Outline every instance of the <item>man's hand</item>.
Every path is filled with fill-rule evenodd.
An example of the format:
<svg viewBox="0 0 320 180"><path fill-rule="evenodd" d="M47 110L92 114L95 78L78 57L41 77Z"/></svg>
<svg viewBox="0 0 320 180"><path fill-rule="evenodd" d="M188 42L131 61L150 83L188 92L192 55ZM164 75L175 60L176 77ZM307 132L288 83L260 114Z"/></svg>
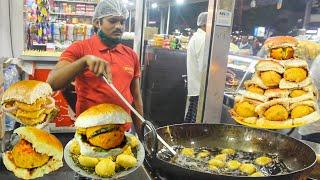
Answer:
<svg viewBox="0 0 320 180"><path fill-rule="evenodd" d="M110 66L108 62L96 56L91 55L87 55L84 59L90 71L91 71L97 76L103 76L101 75L105 74L107 75L107 79L111 81L112 79L111 67Z"/></svg>

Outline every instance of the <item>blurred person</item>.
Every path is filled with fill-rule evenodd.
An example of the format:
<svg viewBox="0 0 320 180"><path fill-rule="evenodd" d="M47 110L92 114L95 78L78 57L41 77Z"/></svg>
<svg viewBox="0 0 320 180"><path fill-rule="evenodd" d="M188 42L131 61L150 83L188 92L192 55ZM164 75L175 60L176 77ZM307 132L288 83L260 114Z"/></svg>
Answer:
<svg viewBox="0 0 320 180"><path fill-rule="evenodd" d="M188 108L186 113L185 122L190 123L194 123L196 120L197 109L200 90L201 81L202 73L204 69L203 65L204 53L205 40L206 32L207 16L208 12L203 12L199 14L197 21L197 25L198 27L197 32L194 33L189 42L187 49L187 69L188 91L188 96L187 103L186 107Z"/></svg>

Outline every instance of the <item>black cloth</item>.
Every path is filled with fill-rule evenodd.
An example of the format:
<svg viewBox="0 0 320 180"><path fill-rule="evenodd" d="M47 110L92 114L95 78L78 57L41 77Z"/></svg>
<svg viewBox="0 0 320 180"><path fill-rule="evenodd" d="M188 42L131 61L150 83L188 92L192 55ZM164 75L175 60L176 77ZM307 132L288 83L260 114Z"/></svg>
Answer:
<svg viewBox="0 0 320 180"><path fill-rule="evenodd" d="M197 112L197 108L198 104L199 96L190 96L189 99L189 105L187 113L185 119L185 123L195 123L196 121Z"/></svg>

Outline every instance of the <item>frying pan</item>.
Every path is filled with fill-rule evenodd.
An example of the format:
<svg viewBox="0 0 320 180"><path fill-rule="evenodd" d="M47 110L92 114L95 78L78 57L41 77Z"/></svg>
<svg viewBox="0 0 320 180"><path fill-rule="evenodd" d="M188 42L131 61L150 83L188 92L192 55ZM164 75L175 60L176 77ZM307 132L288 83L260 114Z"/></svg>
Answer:
<svg viewBox="0 0 320 180"><path fill-rule="evenodd" d="M208 147L231 148L238 150L250 152L277 153L282 160L292 171L291 173L273 176L261 177L261 179L305 179L307 178L316 162L316 154L310 147L302 142L290 137L269 131L235 125L217 124L178 124L159 128L155 131L171 146L178 145L197 148L202 147ZM162 149L162 145L157 143L155 132L150 131L144 132L145 126L150 126L150 124L143 124L141 135L146 151L146 159L151 166L161 174L172 179L252 179L252 177L237 176L221 175L208 173L184 168L159 158L158 150Z"/></svg>
<svg viewBox="0 0 320 180"><path fill-rule="evenodd" d="M315 179L313 180L320 179L320 159L318 159L317 158L317 162L310 175L309 174L309 179ZM308 145L314 150L318 157L319 158L320 156L320 144L308 141L301 141Z"/></svg>

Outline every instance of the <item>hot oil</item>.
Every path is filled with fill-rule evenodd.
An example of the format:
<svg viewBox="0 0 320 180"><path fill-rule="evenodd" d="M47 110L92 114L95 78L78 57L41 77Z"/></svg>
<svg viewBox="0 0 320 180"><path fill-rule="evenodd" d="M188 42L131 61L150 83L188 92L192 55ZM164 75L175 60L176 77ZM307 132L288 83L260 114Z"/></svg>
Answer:
<svg viewBox="0 0 320 180"><path fill-rule="evenodd" d="M208 166L208 161L213 158L221 152L222 148L205 148L207 147L199 148L194 148L195 157L190 157L182 155L181 156L181 152L184 147L182 146L173 146L174 150L179 153L174 157L166 148L161 149L158 153L158 158L178 165L182 167L199 171L225 175L240 176L248 176L248 174L241 172L239 169L235 170L231 170L226 167L220 168L216 171L210 170ZM261 172L264 176L277 175L283 174L290 173L290 170L280 158L277 154L268 153L252 152L247 152L235 150L237 152L233 155L228 155L226 162L232 160L236 160L242 163L252 163L256 168L256 172ZM262 156L266 156L272 159L272 162L264 166L260 166L255 163L255 159ZM210 154L208 157L202 158L197 158L197 154L203 150L207 150Z"/></svg>

